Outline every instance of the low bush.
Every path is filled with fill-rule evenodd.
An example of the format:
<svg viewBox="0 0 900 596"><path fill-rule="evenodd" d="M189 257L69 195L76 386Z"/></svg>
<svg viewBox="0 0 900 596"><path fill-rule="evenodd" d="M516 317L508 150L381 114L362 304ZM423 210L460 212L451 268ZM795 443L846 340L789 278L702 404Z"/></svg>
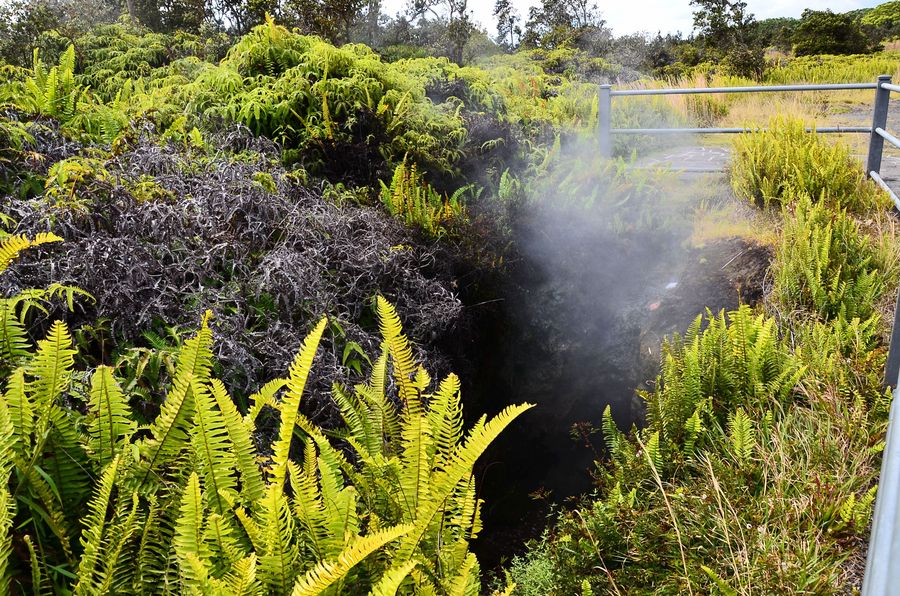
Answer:
<svg viewBox="0 0 900 596"><path fill-rule="evenodd" d="M731 169L732 185L736 194L761 206L786 203L799 193L808 195L817 201L822 200L838 207L860 210L879 205L883 200L883 193L868 179L859 162L844 144L827 142L815 133L808 133L802 120L776 118L770 121L768 130L740 134L735 141Z"/></svg>
<svg viewBox="0 0 900 596"><path fill-rule="evenodd" d="M884 268L878 260L878 253L872 240L860 231L858 224L843 211L835 211L822 203L814 203L805 195L785 215L785 222L773 269L773 296L782 310L789 313L798 309L803 309L825 319L841 318L847 321L857 318L866 319L872 315L879 298L890 280L886 279Z"/></svg>
<svg viewBox="0 0 900 596"><path fill-rule="evenodd" d="M801 589L818 594L842 594L860 578L856 560L847 558L848 546L864 541L874 499L880 449L889 405L877 375L861 376L849 395L837 390L843 377L855 374L854 363L868 358L870 372L883 365L883 357L866 341L852 341L858 330L861 338L868 333L854 322L856 331L839 322L819 323L812 334L830 337L817 345L824 352L816 356L833 372L819 379L820 365L808 370L802 360L805 353L791 354L790 342L780 336L776 321L745 308L709 319L705 331L699 319L685 337L671 340L664 351L662 373L655 390L647 393L648 428L621 433L607 410L602 428L611 456L598 467L599 492L560 514L541 539L532 543L525 555L514 559L502 581L516 581L519 594L584 593L584 582L595 593L791 593Z"/></svg>
<svg viewBox="0 0 900 596"><path fill-rule="evenodd" d="M408 227L419 227L429 235L435 237L445 235L451 227L465 219L465 210L461 199L472 187L464 187L458 190L450 197L443 196L430 185L419 172L415 164L408 165L405 161L396 167L390 186L381 181L381 201L390 214L401 219Z"/></svg>

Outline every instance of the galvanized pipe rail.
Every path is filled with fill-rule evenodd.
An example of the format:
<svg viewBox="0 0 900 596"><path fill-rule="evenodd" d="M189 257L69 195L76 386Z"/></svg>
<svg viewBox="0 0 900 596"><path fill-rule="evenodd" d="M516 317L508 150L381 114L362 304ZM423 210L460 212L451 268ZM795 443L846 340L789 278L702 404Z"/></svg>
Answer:
<svg viewBox="0 0 900 596"><path fill-rule="evenodd" d="M744 128L612 128L612 101L613 97L737 93L792 92L850 90L875 90L872 127L826 127L815 129L821 133L865 133L871 135L865 172L890 195L896 207L900 211L900 198L881 176L884 142L900 149L900 139L886 129L891 92L900 93L900 85L892 84L890 75L880 75L875 83L830 84L818 85L792 85L679 89L636 89L614 90L611 85L600 85L598 117L599 147L602 156L612 157L612 134L648 135L693 134L735 134L764 130ZM894 390L890 413L862 590L862 596L887 596L900 593L900 293L898 293L896 308L885 374L884 385Z"/></svg>

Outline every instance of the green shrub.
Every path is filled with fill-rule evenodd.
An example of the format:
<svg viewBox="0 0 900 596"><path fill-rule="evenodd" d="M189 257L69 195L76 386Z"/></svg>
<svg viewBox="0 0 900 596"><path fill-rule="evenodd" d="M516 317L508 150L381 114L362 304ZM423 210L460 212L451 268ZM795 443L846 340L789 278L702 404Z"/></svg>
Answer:
<svg viewBox="0 0 900 596"><path fill-rule="evenodd" d="M786 211L784 227L773 267L774 286L773 295L780 307L789 313L802 309L826 319L841 317L848 321L854 318L866 319L872 315L876 303L884 290L886 281L874 243L859 230L859 225L843 211L833 211L822 203L813 203L807 196L795 203L792 211Z"/></svg>
<svg viewBox="0 0 900 596"><path fill-rule="evenodd" d="M444 197L427 183L419 172L415 164L409 165L405 161L397 165L390 186L381 181L381 201L391 215L400 219L408 226L420 228L431 236L440 236L446 234L451 227L465 218L465 210L460 198L472 188L464 187L458 190L450 197Z"/></svg>
<svg viewBox="0 0 900 596"><path fill-rule="evenodd" d="M883 199L883 193L868 179L856 158L852 156L848 147L840 143L830 144L814 133L807 133L803 122L795 119L776 118L770 121L768 130L741 134L735 139L731 173L732 185L736 194L761 206L786 203L799 193L808 195L815 200L822 200L839 207L861 210L878 205Z"/></svg>
<svg viewBox="0 0 900 596"><path fill-rule="evenodd" d="M854 395L817 398L809 393L820 381L801 365L800 355L792 355L787 341L779 336L775 321L744 308L711 318L705 331L698 320L684 338L675 338L664 349L661 375L655 390L647 393L648 428L626 434L617 430L608 409L602 423L611 458L598 466L599 493L582 499L574 508L559 514L553 527L510 565L503 581L516 581L522 594L558 593L579 594L586 581L594 593L682 594L687 593L795 593L799 585L811 593L836 594L852 589L854 581L847 558L847 544L865 539L874 496L872 484L878 473L878 442L883 436L888 404L875 377L857 383ZM854 342L853 335L869 333L857 325L856 330L836 326L812 332L836 337L818 344L833 366L846 369L832 379L853 373L854 361L871 355L867 342Z"/></svg>
<svg viewBox="0 0 900 596"><path fill-rule="evenodd" d="M703 329L703 317L698 317L683 337L677 335L664 343L662 353L662 369L654 391L639 393L646 404L647 427L639 433L648 450L652 449L659 475L678 465L682 460L715 443L715 434L729 425L729 417L741 408L760 410L779 407L787 401L802 375L802 368L790 354L779 337L775 321L762 315L754 315L749 307L744 306L726 316L724 312L717 316L707 315L707 326ZM634 460L634 452L626 447L623 437L616 431L608 407L604 417L604 426L613 461L625 463ZM616 477L616 481L632 480L624 477Z"/></svg>
<svg viewBox="0 0 900 596"><path fill-rule="evenodd" d="M212 332L205 319L198 333L183 345L160 415L146 427L137 427L127 396L110 367L100 366L92 373L73 370L75 351L66 325L58 321L32 353L23 344L18 367L10 374L0 406L0 530L1 591L69 593L220 593L337 594L346 589L392 593L403 583L405 592L446 593L453 589L475 594L480 588L478 562L467 546L480 532L480 507L471 467L492 440L528 406L509 407L492 420L480 419L464 438L459 380L451 374L432 392L430 376L415 363L393 307L379 297L377 306L385 345L368 382L352 391L336 387L334 397L347 427L335 434L347 453L300 412L300 401L327 320L322 319L304 342L285 379L272 381L253 397L249 413L241 416L222 383L213 377ZM257 419L273 414L280 422L272 446L257 447ZM395 399L387 393L389 374L399 394Z"/></svg>

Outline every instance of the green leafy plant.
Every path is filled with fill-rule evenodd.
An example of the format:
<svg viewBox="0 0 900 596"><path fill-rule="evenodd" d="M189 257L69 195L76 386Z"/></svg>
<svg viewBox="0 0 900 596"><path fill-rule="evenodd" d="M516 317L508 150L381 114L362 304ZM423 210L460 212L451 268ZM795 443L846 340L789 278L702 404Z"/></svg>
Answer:
<svg viewBox="0 0 900 596"><path fill-rule="evenodd" d="M477 560L467 547L480 530L480 506L472 476L472 466L491 441L529 405L510 407L491 420L481 419L464 436L458 379L451 375L433 392L428 374L416 364L393 307L379 297L378 308L385 345L368 382L349 391L338 387L334 395L347 428L335 434L348 453L301 413L300 404L319 340L327 324L324 318L306 338L286 377L271 382L252 398L249 413L241 416L221 382L212 377L212 332L205 318L198 333L184 343L159 416L143 429L137 426L125 393L110 367L100 366L87 377L73 370L75 351L66 325L58 321L33 353L10 376L0 406L0 459L4 480L0 487L2 583L29 592L90 594L111 592L150 593L340 593L352 585L354 590L476 593L480 586ZM255 448L256 419L264 409L273 409L280 423L270 451ZM396 401L387 394L389 374L399 394ZM75 395L85 407L71 407Z"/></svg>
<svg viewBox="0 0 900 596"><path fill-rule="evenodd" d="M860 231L858 224L843 211L834 211L820 203L812 203L808 197L802 197L795 205L793 211L787 213L774 268L774 297L787 312L802 308L824 318L842 317L846 320L871 317L875 304L884 290L886 281L873 241Z"/></svg>
<svg viewBox="0 0 900 596"><path fill-rule="evenodd" d="M732 185L736 194L761 206L788 203L795 198L804 194L816 201L823 201L838 207L860 210L884 204L885 196L868 178L847 146L841 143L828 143L813 132L807 132L805 124L799 119L775 118L770 121L768 130L751 132L739 135L735 141L731 170Z"/></svg>
<svg viewBox="0 0 900 596"><path fill-rule="evenodd" d="M395 168L390 186L381 181L381 201L390 214L403 220L406 225L418 227L434 237L446 234L451 226L465 217L465 210L461 201L462 196L471 190L470 186L460 188L451 197L444 197L425 181L415 164L408 165L405 160Z"/></svg>
<svg viewBox="0 0 900 596"><path fill-rule="evenodd" d="M25 81L25 93L22 99L23 105L34 112L57 118L64 122L74 118L81 104L87 97L87 89L76 82L75 69L75 46L70 46L60 57L59 64L48 69L41 60L38 49L34 50L33 66L31 74Z"/></svg>

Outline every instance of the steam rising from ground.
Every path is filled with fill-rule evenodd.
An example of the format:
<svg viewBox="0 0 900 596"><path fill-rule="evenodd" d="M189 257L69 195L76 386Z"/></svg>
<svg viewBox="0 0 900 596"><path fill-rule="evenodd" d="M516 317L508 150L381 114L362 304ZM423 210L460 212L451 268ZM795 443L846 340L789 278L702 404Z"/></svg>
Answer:
<svg viewBox="0 0 900 596"><path fill-rule="evenodd" d="M603 411L609 405L621 429L641 423L642 409L634 391L651 387L663 335L684 327L707 306L715 310L737 306L738 297L722 264L740 247L725 242L700 251L688 246L696 204L696 178L686 181L669 173L649 172L599 159L592 145L569 148L535 189L514 229L519 254L503 296L505 306L484 366L491 370L487 391L509 397L508 402L531 401L539 406L504 436L485 472L490 520L522 525L522 511L535 508L525 495L539 489L551 490L554 501L590 490L592 462L602 457L603 443L599 429Z"/></svg>

